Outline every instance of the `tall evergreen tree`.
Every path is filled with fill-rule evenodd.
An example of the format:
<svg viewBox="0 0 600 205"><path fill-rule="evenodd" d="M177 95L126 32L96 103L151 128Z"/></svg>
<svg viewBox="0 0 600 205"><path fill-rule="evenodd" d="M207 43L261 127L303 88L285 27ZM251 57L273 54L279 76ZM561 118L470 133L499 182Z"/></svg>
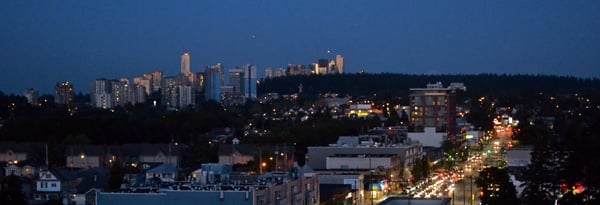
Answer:
<svg viewBox="0 0 600 205"><path fill-rule="evenodd" d="M476 180L477 186L481 188L482 193L480 197L482 204L493 205L518 204L519 203L518 199L516 195L516 190L514 186L511 182L508 175L506 169L500 169L496 167L491 167L485 169L480 172L479 176Z"/></svg>
<svg viewBox="0 0 600 205"><path fill-rule="evenodd" d="M561 193L560 183L565 180L564 175L567 162L570 152L566 149L554 144L536 144L532 153L531 154L531 163L528 167L525 173L525 181L523 187L522 200L528 204L534 204L542 202L550 203L559 197Z"/></svg>

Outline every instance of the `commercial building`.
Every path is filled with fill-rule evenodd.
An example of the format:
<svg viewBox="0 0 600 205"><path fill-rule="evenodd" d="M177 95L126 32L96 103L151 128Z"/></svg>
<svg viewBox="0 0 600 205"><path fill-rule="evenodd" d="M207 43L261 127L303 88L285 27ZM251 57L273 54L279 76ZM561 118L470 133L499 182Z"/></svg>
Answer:
<svg viewBox="0 0 600 205"><path fill-rule="evenodd" d="M321 204L325 203L334 204L365 204L365 196L369 195L368 190L365 190L365 177L364 173L353 171L319 171L319 185Z"/></svg>
<svg viewBox="0 0 600 205"><path fill-rule="evenodd" d="M423 128L428 127L434 127L440 131L446 132L448 137L453 137L457 134L455 89L458 89L457 86L447 88L443 87L441 82L431 84L427 84L427 88L410 88L410 95L409 99L410 103L410 122L416 131L423 131ZM457 85L455 83L451 85Z"/></svg>
<svg viewBox="0 0 600 205"><path fill-rule="evenodd" d="M368 135L364 136L340 136L336 144L331 144L328 146L318 146L308 147L307 164L316 170L365 170L367 171L376 169L378 175L393 176L400 178L410 178L409 169L416 160L421 157L422 146L419 142L407 140L400 143L390 143L393 141L386 135Z"/></svg>
<svg viewBox="0 0 600 205"><path fill-rule="evenodd" d="M288 173L268 173L261 175L246 175L221 173L221 177L215 178L212 180L204 179L198 180L205 183L171 183L163 188L157 187L137 188L128 192L98 192L96 200L98 205L110 204L111 205L119 205L142 204L149 205L176 204L180 205L205 204L238 205L295 205L318 204L320 199L319 190L319 179L317 174L309 168L305 167L291 169ZM199 176L208 178L210 174Z"/></svg>

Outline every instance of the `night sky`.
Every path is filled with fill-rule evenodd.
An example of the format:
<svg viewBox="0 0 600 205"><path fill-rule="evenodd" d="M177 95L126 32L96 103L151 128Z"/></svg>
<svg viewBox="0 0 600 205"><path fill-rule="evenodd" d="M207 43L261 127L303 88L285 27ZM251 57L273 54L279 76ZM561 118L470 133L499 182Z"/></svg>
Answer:
<svg viewBox="0 0 600 205"><path fill-rule="evenodd" d="M250 63L257 65L260 77L266 67L284 67L288 64L310 64L321 58L334 58L336 53L345 56L346 72L355 73L362 69L370 73L457 74L501 73L566 75L580 77L600 77L600 0L547 0L531 1L515 0L489 1L481 0L459 1L399 0L381 1L265 0L171 1L135 0L115 1L56 1L2 0L0 4L0 91L22 95L25 88L33 88L49 95L58 81L72 81L77 91L89 93L92 81L97 78L134 77L160 69L168 76L178 74L181 53L190 51L192 71L201 72L206 66L221 63L228 69Z"/></svg>

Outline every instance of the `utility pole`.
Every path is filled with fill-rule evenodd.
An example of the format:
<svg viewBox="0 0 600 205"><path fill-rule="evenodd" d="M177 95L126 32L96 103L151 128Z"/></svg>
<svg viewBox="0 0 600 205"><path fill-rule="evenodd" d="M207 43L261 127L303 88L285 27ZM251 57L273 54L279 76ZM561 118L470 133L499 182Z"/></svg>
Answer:
<svg viewBox="0 0 600 205"><path fill-rule="evenodd" d="M463 205L466 205L466 190L467 176L465 176L463 182Z"/></svg>
<svg viewBox="0 0 600 205"><path fill-rule="evenodd" d="M473 180L472 182L473 178L472 177L474 176L470 175L470 191L471 203L469 204L473 205L474 198L472 190L473 186L472 186L473 184Z"/></svg>
<svg viewBox="0 0 600 205"><path fill-rule="evenodd" d="M259 169L259 173L261 174L263 173L262 166L262 149L259 148L259 164L258 162Z"/></svg>
<svg viewBox="0 0 600 205"><path fill-rule="evenodd" d="M452 190L452 205L454 205L455 195L455 190L456 189Z"/></svg>
<svg viewBox="0 0 600 205"><path fill-rule="evenodd" d="M369 193L371 197L371 205L373 205L374 201L373 188L372 186L373 182L373 173L374 171L372 170L371 161L371 157L373 156L369 155L369 166L370 178L370 182L368 186L369 186L370 193Z"/></svg>

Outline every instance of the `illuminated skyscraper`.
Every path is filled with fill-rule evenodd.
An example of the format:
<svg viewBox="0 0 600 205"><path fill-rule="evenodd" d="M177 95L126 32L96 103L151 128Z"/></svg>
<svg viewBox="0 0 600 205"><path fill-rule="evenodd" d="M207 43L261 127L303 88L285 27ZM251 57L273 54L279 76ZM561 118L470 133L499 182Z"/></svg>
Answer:
<svg viewBox="0 0 600 205"><path fill-rule="evenodd" d="M265 78L272 78L274 77L273 70L271 67L267 67L265 70Z"/></svg>
<svg viewBox="0 0 600 205"><path fill-rule="evenodd" d="M327 74L328 66L329 66L328 61L327 59L319 59L317 63L316 65L315 63L315 74L320 75L322 75Z"/></svg>
<svg viewBox="0 0 600 205"><path fill-rule="evenodd" d="M327 73L330 74L336 73L338 72L337 69L335 61L331 60L329 64L328 65Z"/></svg>
<svg viewBox="0 0 600 205"><path fill-rule="evenodd" d="M185 52L181 57L181 74L187 75L191 74L190 65L190 57L189 52Z"/></svg>
<svg viewBox="0 0 600 205"><path fill-rule="evenodd" d="M112 98L112 86L111 81L104 78L101 78L94 81L91 96L91 103L93 107L106 109L114 107L114 102Z"/></svg>
<svg viewBox="0 0 600 205"><path fill-rule="evenodd" d="M233 92L239 93L243 93L244 89L244 70L242 69L237 68L235 69L230 69L229 72L229 85L233 86Z"/></svg>
<svg viewBox="0 0 600 205"><path fill-rule="evenodd" d="M341 55L336 55L336 57L335 64L337 68L337 72L340 74L342 74L344 71L344 57Z"/></svg>
<svg viewBox="0 0 600 205"><path fill-rule="evenodd" d="M204 77L205 82L204 86L205 92L205 99L206 101L213 100L217 102L221 102L221 94L220 92L221 86L225 85L224 84L224 80L223 67L220 63L214 66L208 67L207 66Z"/></svg>
<svg viewBox="0 0 600 205"><path fill-rule="evenodd" d="M67 82L57 83L55 87L55 103L58 104L65 104L69 105L73 102L74 94L74 90L73 86L70 82L66 81Z"/></svg>
<svg viewBox="0 0 600 205"><path fill-rule="evenodd" d="M159 91L162 87L163 75L162 71L155 71L151 73L152 79L151 85L152 91Z"/></svg>
<svg viewBox="0 0 600 205"><path fill-rule="evenodd" d="M244 75L244 79L243 81L245 85L241 87L245 90L243 92L245 97L248 98L252 99L257 97L257 80L258 82L257 73L257 69L255 65L246 64L243 68Z"/></svg>
<svg viewBox="0 0 600 205"><path fill-rule="evenodd" d="M194 90L192 86L184 85L180 86L178 86L177 89L178 98L179 98L177 103L179 108L185 108L189 106L193 106L195 105L195 101Z"/></svg>

